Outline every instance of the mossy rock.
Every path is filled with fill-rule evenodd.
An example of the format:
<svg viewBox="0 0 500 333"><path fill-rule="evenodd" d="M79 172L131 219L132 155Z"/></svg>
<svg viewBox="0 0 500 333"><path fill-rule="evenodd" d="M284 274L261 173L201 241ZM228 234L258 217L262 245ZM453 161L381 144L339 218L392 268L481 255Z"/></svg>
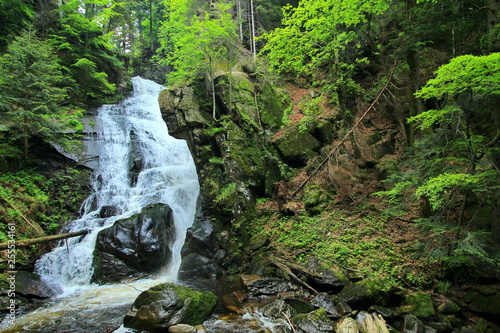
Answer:
<svg viewBox="0 0 500 333"><path fill-rule="evenodd" d="M428 293L415 293L407 295L403 301L400 309L401 313L408 313L413 315L418 318L425 318L431 316L435 314L435 312L431 297Z"/></svg>
<svg viewBox="0 0 500 333"><path fill-rule="evenodd" d="M170 283L165 283L153 287L146 291L141 293L134 302L132 308L127 314L124 319L124 326L139 330L144 330L154 333L167 331L169 327L178 324L198 325L204 322L214 309L217 302L217 298L212 292L201 292L192 290L186 287Z"/></svg>
<svg viewBox="0 0 500 333"><path fill-rule="evenodd" d="M361 281L347 285L343 288L339 295L339 297L355 309L366 309L372 305L380 305L385 306L388 302L388 297L387 293L383 290L381 284L376 280L366 279Z"/></svg>
<svg viewBox="0 0 500 333"><path fill-rule="evenodd" d="M292 325L296 328L298 332L312 333L335 332L334 326L328 315L324 309L320 308L318 310L303 314L300 314L292 318Z"/></svg>
<svg viewBox="0 0 500 333"><path fill-rule="evenodd" d="M317 156L316 150L320 148L320 144L309 132L301 131L299 127L293 127L286 132L283 138L278 141L278 148L283 157L286 162L295 167L302 167L311 159Z"/></svg>

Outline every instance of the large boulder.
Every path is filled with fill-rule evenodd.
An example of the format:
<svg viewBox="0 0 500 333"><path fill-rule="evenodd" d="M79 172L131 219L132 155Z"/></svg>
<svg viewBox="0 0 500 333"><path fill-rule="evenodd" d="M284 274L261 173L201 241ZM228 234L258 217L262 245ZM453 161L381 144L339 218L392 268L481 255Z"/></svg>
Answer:
<svg viewBox="0 0 500 333"><path fill-rule="evenodd" d="M409 313L413 314L416 318L425 318L431 316L435 314L435 312L431 297L428 293L416 293L407 295L406 296L402 303L402 307L400 309L400 313Z"/></svg>
<svg viewBox="0 0 500 333"><path fill-rule="evenodd" d="M144 330L152 333L167 332L170 327L177 324L198 325L204 322L212 312L217 302L217 297L211 292L205 292L195 291L183 286L170 283L165 283L153 287L148 290L141 293L134 302L131 309L124 318L124 326L138 330Z"/></svg>
<svg viewBox="0 0 500 333"><path fill-rule="evenodd" d="M94 254L94 269L93 282L102 283L116 282L126 278L138 277L153 273L167 265L172 253L171 248L175 239L173 215L171 208L164 204L154 204L146 207L139 213L125 219L117 220L112 227L100 231L97 237L96 248Z"/></svg>
<svg viewBox="0 0 500 333"><path fill-rule="evenodd" d="M385 306L388 302L388 296L386 292L382 290L381 286L379 284L376 280L366 279L361 281L347 285L343 288L339 295L340 299L344 300L347 303L354 309L368 309L372 305L380 305Z"/></svg>

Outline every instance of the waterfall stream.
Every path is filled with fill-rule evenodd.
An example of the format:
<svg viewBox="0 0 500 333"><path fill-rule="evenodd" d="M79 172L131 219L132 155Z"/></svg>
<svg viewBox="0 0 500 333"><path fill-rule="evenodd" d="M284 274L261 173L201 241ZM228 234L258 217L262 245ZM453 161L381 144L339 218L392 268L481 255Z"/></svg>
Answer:
<svg viewBox="0 0 500 333"><path fill-rule="evenodd" d="M100 325L106 320L101 317L103 308L114 309L129 307L139 292L161 282L175 280L181 262L180 251L185 239L186 230L193 224L199 190L199 186L195 166L186 142L169 136L167 127L161 116L157 97L164 87L151 81L135 76L132 80L134 89L132 96L116 105L104 105L99 110L96 122L98 132L99 162L93 176L93 191L83 204L81 217L69 223L67 232L88 229L93 231L84 237L75 237L41 257L36 263L35 270L49 283L61 290L59 300L17 319L17 327L11 327L8 331L48 332L46 324L60 322L61 327L71 327L71 323L61 324L63 320L78 321L76 312L88 319L95 315L99 317ZM127 218L141 211L143 207L158 203L167 204L173 211L176 234L171 262L156 279L139 281L132 284L98 286L90 284L93 270L93 255L98 232L113 225L116 220ZM102 210L111 207L116 216L100 217ZM134 165L141 165L137 172L130 172Z"/></svg>
<svg viewBox="0 0 500 333"><path fill-rule="evenodd" d="M98 129L99 163L98 168L94 174L93 192L86 200L83 206L83 216L69 224L69 231L92 229L92 233L81 240L77 238L68 241L68 246L62 245L40 259L36 264L36 272L44 276L46 280L61 287L65 294L79 287L89 285L93 272L92 262L94 249L98 231L112 225L118 219L126 218L138 213L147 205L161 203L169 205L173 209L176 233L176 239L173 250L174 255L171 266L167 273L174 280L180 264L180 249L184 241L186 230L193 224L199 188L195 166L186 142L169 136L167 128L161 116L158 101L159 92L165 88L151 81L136 77L132 79L134 89L133 95L119 104L101 106L96 121ZM100 218L100 211L110 208L119 214L108 218ZM134 175L131 171L136 164L140 165L139 175Z"/></svg>

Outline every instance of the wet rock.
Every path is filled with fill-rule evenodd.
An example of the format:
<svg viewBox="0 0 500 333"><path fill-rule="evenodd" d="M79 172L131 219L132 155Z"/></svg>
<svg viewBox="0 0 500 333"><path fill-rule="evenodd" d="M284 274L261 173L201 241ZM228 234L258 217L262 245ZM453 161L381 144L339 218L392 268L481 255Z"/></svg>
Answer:
<svg viewBox="0 0 500 333"><path fill-rule="evenodd" d="M144 330L154 333L166 332L171 326L183 323L189 325L198 325L204 322L214 309L217 302L216 296L210 292L204 292L194 291L186 287L169 283L165 283L153 287L146 291L141 293L134 302L131 309L124 318L124 326L138 330Z"/></svg>
<svg viewBox="0 0 500 333"><path fill-rule="evenodd" d="M286 297L285 302L293 308L298 313L307 313L315 310L314 306L310 304L311 303L299 299L293 298L287 298Z"/></svg>
<svg viewBox="0 0 500 333"><path fill-rule="evenodd" d="M425 333L425 328L423 324L418 318L411 314L404 316L404 318L403 333Z"/></svg>
<svg viewBox="0 0 500 333"><path fill-rule="evenodd" d="M349 305L349 304L344 301L345 300L340 299L336 306L336 310L343 316L349 314L351 311L352 313L352 309Z"/></svg>
<svg viewBox="0 0 500 333"><path fill-rule="evenodd" d="M96 248L94 255L94 265L95 269L92 282L103 283L116 282L126 278L146 275L157 271L168 263L171 257L171 248L175 237L173 217L172 211L168 205L162 204L156 204L144 208L141 212L129 218L116 221L112 227L100 231L97 237Z"/></svg>
<svg viewBox="0 0 500 333"><path fill-rule="evenodd" d="M320 308L321 309L305 314L300 314L292 318L292 323L294 327L298 333L314 333L335 332L334 326L328 315L324 309Z"/></svg>
<svg viewBox="0 0 500 333"><path fill-rule="evenodd" d="M372 305L380 305L385 306L388 302L388 297L387 293L382 290L380 285L374 280L367 279L354 283L348 285L343 288L339 295L340 299L344 300L350 306L355 309L366 309Z"/></svg>
<svg viewBox="0 0 500 333"><path fill-rule="evenodd" d="M336 318L341 318L342 316L338 311L334 302L334 301L331 296L327 293L320 293L314 297L311 301L312 305L318 308L323 308L331 317Z"/></svg>
<svg viewBox="0 0 500 333"><path fill-rule="evenodd" d="M415 293L407 295L403 301L400 309L401 313L405 314L410 313L418 318L425 318L434 315L435 313L434 307L430 295L426 293Z"/></svg>
<svg viewBox="0 0 500 333"><path fill-rule="evenodd" d="M265 277L254 275L242 275L241 277L242 283L244 287L250 295L254 296L267 295L272 295L285 292L299 290L300 288L288 281L282 279L270 277Z"/></svg>
<svg viewBox="0 0 500 333"><path fill-rule="evenodd" d="M218 267L213 261L208 258L203 256L196 253L192 253L183 258L180 269L178 275L178 279L208 278L216 278L218 274Z"/></svg>
<svg viewBox="0 0 500 333"><path fill-rule="evenodd" d="M376 313L380 315L384 318L386 319L390 319L393 318L394 314L394 311L388 308L376 305L372 305L368 310L368 312L372 313Z"/></svg>
<svg viewBox="0 0 500 333"><path fill-rule="evenodd" d="M336 325L336 332L339 333L356 333L360 332L361 328L361 325L355 319L348 317L343 317Z"/></svg>
<svg viewBox="0 0 500 333"><path fill-rule="evenodd" d="M361 324L361 328L363 332L378 333L389 333L385 320L378 314L373 314L363 311L362 311L357 315L356 320Z"/></svg>
<svg viewBox="0 0 500 333"><path fill-rule="evenodd" d="M40 275L34 273L22 271L18 271L15 275L15 292L27 298L36 298L40 299L54 297L63 290L58 289L53 286L51 286L42 279Z"/></svg>
<svg viewBox="0 0 500 333"><path fill-rule="evenodd" d="M297 311L289 305L283 300L278 300L263 307L262 312L266 317L274 319L281 319L292 318L297 315Z"/></svg>
<svg viewBox="0 0 500 333"><path fill-rule="evenodd" d="M99 218L107 218L118 215L121 213L118 207L112 206L102 206L99 212Z"/></svg>

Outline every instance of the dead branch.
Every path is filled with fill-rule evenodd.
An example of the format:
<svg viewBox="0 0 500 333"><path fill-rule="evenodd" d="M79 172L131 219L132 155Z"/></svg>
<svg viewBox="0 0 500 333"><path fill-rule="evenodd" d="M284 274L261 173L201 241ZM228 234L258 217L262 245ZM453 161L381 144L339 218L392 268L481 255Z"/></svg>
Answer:
<svg viewBox="0 0 500 333"><path fill-rule="evenodd" d="M87 230L83 230L64 234L47 236L37 238L21 240L15 242L14 244L10 243L0 243L0 250L8 249L10 244L10 246L15 245L15 247L23 247L33 245L35 244L48 242L63 239L84 235L88 234L91 231Z"/></svg>

